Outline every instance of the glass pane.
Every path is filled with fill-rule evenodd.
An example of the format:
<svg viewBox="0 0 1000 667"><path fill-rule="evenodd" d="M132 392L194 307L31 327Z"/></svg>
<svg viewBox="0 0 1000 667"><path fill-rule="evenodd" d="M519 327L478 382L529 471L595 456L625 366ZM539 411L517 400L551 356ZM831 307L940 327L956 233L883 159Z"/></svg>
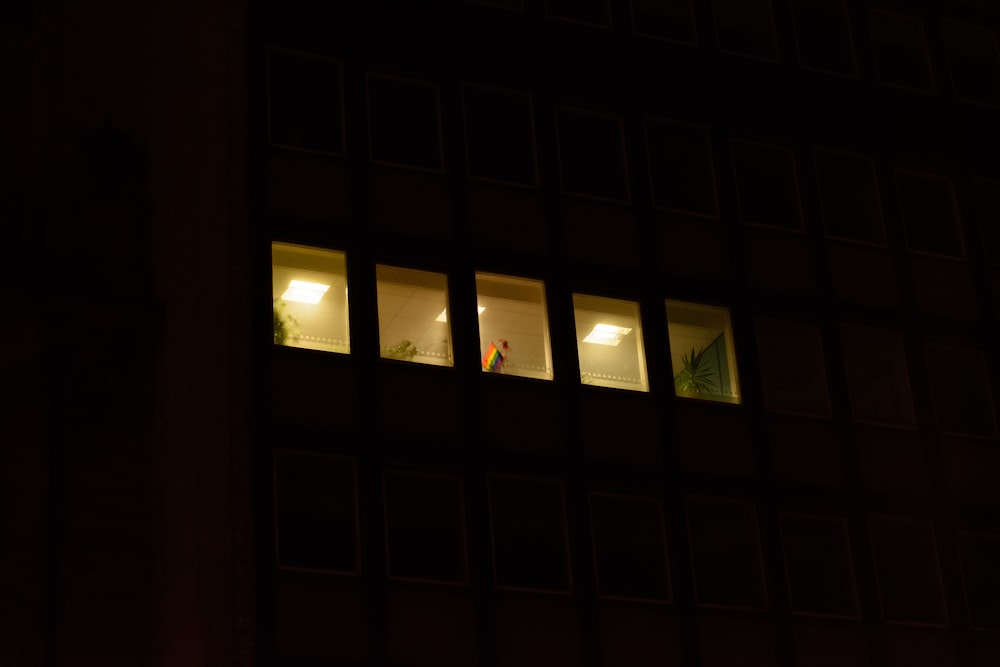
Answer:
<svg viewBox="0 0 1000 667"><path fill-rule="evenodd" d="M598 591L601 596L628 599L669 600L671 596L668 574L666 544L662 506L658 499L598 493L591 493L590 508L598 582Z"/></svg>
<svg viewBox="0 0 1000 667"><path fill-rule="evenodd" d="M696 601L699 605L732 607L750 609L763 609L767 606L761 561L756 514L753 504L743 501L718 498L689 498L687 504L688 526L695 582Z"/></svg>
<svg viewBox="0 0 1000 667"><path fill-rule="evenodd" d="M601 26L610 26L611 19L607 0L548 0L547 5L550 16Z"/></svg>
<svg viewBox="0 0 1000 667"><path fill-rule="evenodd" d="M340 64L334 61L279 52L270 52L268 68L270 138L273 144L340 154L344 152Z"/></svg>
<svg viewBox="0 0 1000 667"><path fill-rule="evenodd" d="M953 257L964 257L964 245L958 221L955 199L951 181L948 177L897 170L895 174L900 206L900 212L906 237L907 247L911 250Z"/></svg>
<svg viewBox="0 0 1000 667"><path fill-rule="evenodd" d="M646 122L647 145L653 203L656 207L705 215L714 217L718 214L711 146L707 130L703 127L680 125L668 122L651 119Z"/></svg>
<svg viewBox="0 0 1000 667"><path fill-rule="evenodd" d="M971 624L975 627L1000 629L1000 570L997 566L1000 561L1000 537L994 535L959 533L956 538Z"/></svg>
<svg viewBox="0 0 1000 667"><path fill-rule="evenodd" d="M884 245L885 239L878 188L878 184L874 161L870 157L824 150L815 150L814 158L823 220L828 236Z"/></svg>
<svg viewBox="0 0 1000 667"><path fill-rule="evenodd" d="M392 471L385 474L385 508L389 576L413 579L460 582L466 579L463 497L461 479L453 476L416 474L399 471Z"/></svg>
<svg viewBox="0 0 1000 667"><path fill-rule="evenodd" d="M997 50L996 38L993 30L988 27L942 21L942 29L947 57L955 92L959 98L995 104L1000 102L1000 61Z"/></svg>
<svg viewBox="0 0 1000 667"><path fill-rule="evenodd" d="M855 76L856 72L847 8L843 0L797 0L792 4L796 37L800 61L803 66L827 72Z"/></svg>
<svg viewBox="0 0 1000 667"><path fill-rule="evenodd" d="M932 92L933 86L926 46L923 23L917 18L901 15L884 13L870 10L868 14L870 32L878 77L881 83L919 91Z"/></svg>
<svg viewBox="0 0 1000 667"><path fill-rule="evenodd" d="M675 391L678 396L734 403L739 403L739 389L729 312L725 308L667 300L666 305L667 311L669 340Z"/></svg>
<svg viewBox="0 0 1000 667"><path fill-rule="evenodd" d="M275 460L275 498L277 557L279 566L345 572L359 572L356 480L354 464L351 459L311 454L278 453Z"/></svg>
<svg viewBox="0 0 1000 667"><path fill-rule="evenodd" d="M740 141L732 141L733 168L735 173L741 220L748 224L794 230L802 229L802 223L794 156L790 148Z"/></svg>
<svg viewBox="0 0 1000 667"><path fill-rule="evenodd" d="M693 44L697 41L695 31L693 7L690 0L632 0L632 8L635 33L683 43Z"/></svg>
<svg viewBox="0 0 1000 667"><path fill-rule="evenodd" d="M435 85L422 82L380 77L371 75L368 81L370 120L371 159L375 161L439 171L442 167L441 160L440 129L438 111L438 90Z"/></svg>
<svg viewBox="0 0 1000 667"><path fill-rule="evenodd" d="M569 193L622 201L628 200L628 186L626 180L624 147L620 117L559 108L556 113L561 170L564 190Z"/></svg>
<svg viewBox="0 0 1000 667"><path fill-rule="evenodd" d="M781 532L792 610L797 613L853 617L857 616L858 610L846 523L843 519L814 517L795 515L781 515Z"/></svg>
<svg viewBox="0 0 1000 667"><path fill-rule="evenodd" d="M495 91L471 86L463 90L469 175L481 178L530 185L536 184L534 136L531 98L527 95Z"/></svg>
<svg viewBox="0 0 1000 667"><path fill-rule="evenodd" d="M638 303L602 297L573 294L581 377L583 384L641 391L648 391Z"/></svg>
<svg viewBox="0 0 1000 667"><path fill-rule="evenodd" d="M272 243L273 343L282 345L349 354L348 297L345 253L282 243Z"/></svg>
<svg viewBox="0 0 1000 667"><path fill-rule="evenodd" d="M926 350L928 376L938 427L943 432L991 437L997 434L997 428L993 405L993 400L985 358L982 352L974 349L929 345Z"/></svg>
<svg viewBox="0 0 1000 667"><path fill-rule="evenodd" d="M933 530L929 522L916 519L873 516L868 521L878 583L878 587L884 621L941 625L947 622Z"/></svg>
<svg viewBox="0 0 1000 667"><path fill-rule="evenodd" d="M821 332L818 326L808 323L757 317L756 326L758 352L765 407L771 411L822 417L830 417L830 407Z"/></svg>
<svg viewBox="0 0 1000 667"><path fill-rule="evenodd" d="M446 274L378 265L376 269L380 351L381 357L434 365L453 366L451 337L447 311L448 303Z"/></svg>
<svg viewBox="0 0 1000 667"><path fill-rule="evenodd" d="M553 376L548 326L543 283L539 281L478 273L476 277L481 350L483 371L551 380Z"/></svg>
<svg viewBox="0 0 1000 667"><path fill-rule="evenodd" d="M489 490L496 585L502 587L562 591L570 591L571 587L566 519L562 483L553 481L506 478L489 479Z"/></svg>
<svg viewBox="0 0 1000 667"><path fill-rule="evenodd" d="M916 419L903 341L899 333L860 325L841 324L844 362L853 415L858 422L915 427Z"/></svg>
<svg viewBox="0 0 1000 667"><path fill-rule="evenodd" d="M719 50L723 51L773 61L779 60L770 0L713 0L713 5Z"/></svg>

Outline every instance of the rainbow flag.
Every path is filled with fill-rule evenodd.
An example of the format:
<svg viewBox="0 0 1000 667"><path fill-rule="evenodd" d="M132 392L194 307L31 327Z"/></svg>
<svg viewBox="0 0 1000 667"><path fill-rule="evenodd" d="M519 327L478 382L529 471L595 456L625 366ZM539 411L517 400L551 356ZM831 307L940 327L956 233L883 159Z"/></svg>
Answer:
<svg viewBox="0 0 1000 667"><path fill-rule="evenodd" d="M483 369L492 372L498 372L504 360L503 356L493 343L491 342L487 351L482 359L482 363Z"/></svg>

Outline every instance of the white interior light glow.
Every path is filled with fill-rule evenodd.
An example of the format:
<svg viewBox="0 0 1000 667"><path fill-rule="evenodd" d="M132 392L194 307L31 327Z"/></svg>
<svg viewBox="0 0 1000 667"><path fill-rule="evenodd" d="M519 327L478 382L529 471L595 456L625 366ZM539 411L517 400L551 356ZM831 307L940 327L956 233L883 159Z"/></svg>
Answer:
<svg viewBox="0 0 1000 667"><path fill-rule="evenodd" d="M291 280L289 286L283 294L281 298L288 301L310 304L318 304L324 295L330 287L330 285L297 280Z"/></svg>
<svg viewBox="0 0 1000 667"><path fill-rule="evenodd" d="M601 323L597 323L594 328L583 340L583 342L597 344L612 346L617 346L626 335L631 332L631 328L622 327Z"/></svg>

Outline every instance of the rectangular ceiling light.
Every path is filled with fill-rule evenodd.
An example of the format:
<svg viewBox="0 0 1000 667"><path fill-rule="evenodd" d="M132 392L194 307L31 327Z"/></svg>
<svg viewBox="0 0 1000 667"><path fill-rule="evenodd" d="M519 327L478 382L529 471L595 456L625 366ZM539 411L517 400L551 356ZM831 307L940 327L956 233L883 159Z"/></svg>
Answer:
<svg viewBox="0 0 1000 667"><path fill-rule="evenodd" d="M583 342L611 346L617 346L626 335L631 332L631 328L620 327L607 324L597 323L594 328L583 340Z"/></svg>
<svg viewBox="0 0 1000 667"><path fill-rule="evenodd" d="M441 322L447 322L447 309L444 309L437 317L434 321ZM485 311L486 308L478 305L477 310L479 315L480 314Z"/></svg>
<svg viewBox="0 0 1000 667"><path fill-rule="evenodd" d="M318 304L324 295L330 287L329 285L297 280L291 280L289 286L283 294L281 298L288 301L310 304Z"/></svg>

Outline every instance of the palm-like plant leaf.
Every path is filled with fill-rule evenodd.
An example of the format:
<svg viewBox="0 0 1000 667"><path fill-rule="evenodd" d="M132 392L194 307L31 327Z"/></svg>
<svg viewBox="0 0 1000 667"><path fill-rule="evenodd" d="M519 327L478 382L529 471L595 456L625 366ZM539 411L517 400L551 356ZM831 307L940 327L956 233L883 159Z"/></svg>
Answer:
<svg viewBox="0 0 1000 667"><path fill-rule="evenodd" d="M684 354L682 358L683 369L675 376L675 387L677 391L691 393L717 393L718 389L713 379L714 371L713 365L706 362L704 357L706 349L697 352L692 348L690 355Z"/></svg>

